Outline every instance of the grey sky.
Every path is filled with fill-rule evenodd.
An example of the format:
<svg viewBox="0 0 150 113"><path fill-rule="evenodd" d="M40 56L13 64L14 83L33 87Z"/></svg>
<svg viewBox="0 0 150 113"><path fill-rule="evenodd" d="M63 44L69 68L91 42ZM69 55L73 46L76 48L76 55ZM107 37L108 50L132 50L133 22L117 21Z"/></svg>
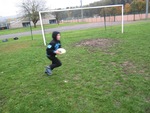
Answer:
<svg viewBox="0 0 150 113"><path fill-rule="evenodd" d="M0 0L0 17L3 16L1 17L10 16L16 15L19 13L17 13L19 10L17 6L18 2L20 2L20 0ZM51 8L49 9L60 8L64 8L70 6L68 7L73 6L79 6L80 4L80 0L46 0L47 2L47 7ZM101 1L99 0L81 0L83 1L83 5L86 5L95 1Z"/></svg>

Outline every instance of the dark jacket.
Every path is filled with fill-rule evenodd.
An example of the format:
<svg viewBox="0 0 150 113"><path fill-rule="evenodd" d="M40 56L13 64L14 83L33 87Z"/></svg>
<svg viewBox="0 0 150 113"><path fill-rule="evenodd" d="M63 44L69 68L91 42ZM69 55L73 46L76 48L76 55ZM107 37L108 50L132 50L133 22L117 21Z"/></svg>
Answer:
<svg viewBox="0 0 150 113"><path fill-rule="evenodd" d="M48 57L54 57L56 55L55 51L59 48L61 48L61 42L60 41L56 39L57 35L61 33L59 32L55 31L52 33L52 36L53 40L49 43L46 49L47 58Z"/></svg>

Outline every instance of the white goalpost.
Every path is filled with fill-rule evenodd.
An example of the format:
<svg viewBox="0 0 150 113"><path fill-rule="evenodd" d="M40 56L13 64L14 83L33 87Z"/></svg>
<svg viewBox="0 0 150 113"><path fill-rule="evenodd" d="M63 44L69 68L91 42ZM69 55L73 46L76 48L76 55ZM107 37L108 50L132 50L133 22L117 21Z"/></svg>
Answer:
<svg viewBox="0 0 150 113"><path fill-rule="evenodd" d="M41 27L43 40L45 46L46 46L46 42L44 30L42 18L41 14L43 13L47 13L51 12L49 13L56 12L71 11L79 10L92 9L104 8L117 7L122 7L121 10L122 8L121 14L122 12L121 16L122 16L121 24L122 28L121 31L123 34L124 30L124 17L123 19L124 15L124 8L123 4L119 4L117 5L112 5L102 6L90 7L76 8L70 9L56 10L41 11L39 11L39 15Z"/></svg>

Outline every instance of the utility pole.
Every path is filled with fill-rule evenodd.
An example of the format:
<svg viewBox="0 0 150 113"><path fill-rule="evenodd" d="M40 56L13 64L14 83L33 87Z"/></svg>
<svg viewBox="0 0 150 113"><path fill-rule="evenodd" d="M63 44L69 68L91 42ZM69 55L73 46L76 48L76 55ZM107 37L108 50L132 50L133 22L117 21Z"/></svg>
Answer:
<svg viewBox="0 0 150 113"><path fill-rule="evenodd" d="M146 0L146 19L148 19L148 12L149 0Z"/></svg>
<svg viewBox="0 0 150 113"><path fill-rule="evenodd" d="M81 15L82 20L83 22L83 9L81 9ZM82 4L82 0L80 0L81 7L80 5L81 8L83 7Z"/></svg>

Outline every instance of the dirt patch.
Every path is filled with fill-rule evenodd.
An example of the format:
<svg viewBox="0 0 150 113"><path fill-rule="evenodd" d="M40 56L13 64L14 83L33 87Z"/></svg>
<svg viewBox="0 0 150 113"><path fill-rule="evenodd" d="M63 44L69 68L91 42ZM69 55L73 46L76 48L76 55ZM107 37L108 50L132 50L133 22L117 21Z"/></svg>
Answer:
<svg viewBox="0 0 150 113"><path fill-rule="evenodd" d="M144 70L139 70L132 62L126 61L122 63L121 66L123 70L124 73L128 75L129 74L145 74L145 70L143 69Z"/></svg>
<svg viewBox="0 0 150 113"><path fill-rule="evenodd" d="M122 63L121 66L123 70L124 73L127 74L131 74L136 73L136 68L133 63L129 62L130 61L126 61Z"/></svg>
<svg viewBox="0 0 150 113"><path fill-rule="evenodd" d="M81 46L95 47L98 47L102 49L106 49L110 47L111 47L119 41L112 39L102 39L98 38L100 39L92 39L84 40L76 44L76 46L80 47Z"/></svg>
<svg viewBox="0 0 150 113"><path fill-rule="evenodd" d="M146 107L145 112L146 113L150 113L150 107Z"/></svg>
<svg viewBox="0 0 150 113"><path fill-rule="evenodd" d="M29 46L29 44L27 43L12 43L10 44L1 46L0 51L3 52L8 53L9 51L9 53L17 51L22 49L30 47Z"/></svg>
<svg viewBox="0 0 150 113"><path fill-rule="evenodd" d="M122 76L121 74L122 78L126 79L124 75L137 74L144 75L145 75L145 77L146 81L147 80L150 78L146 76L147 75L149 74L145 72L147 71L142 67L140 67L135 64L131 61L124 61L123 63L119 64L118 64L115 62L111 62L110 64L115 67L120 69L121 67L122 73L123 74Z"/></svg>

